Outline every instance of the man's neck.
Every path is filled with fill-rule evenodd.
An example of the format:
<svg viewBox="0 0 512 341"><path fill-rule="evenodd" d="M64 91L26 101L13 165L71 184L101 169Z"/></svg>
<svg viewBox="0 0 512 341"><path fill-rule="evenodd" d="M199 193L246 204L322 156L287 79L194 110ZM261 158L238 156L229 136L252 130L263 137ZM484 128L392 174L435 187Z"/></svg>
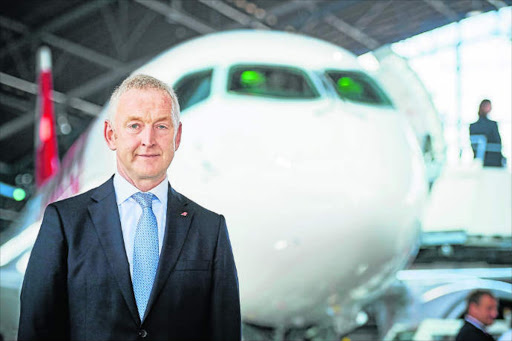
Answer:
<svg viewBox="0 0 512 341"><path fill-rule="evenodd" d="M479 329L485 331L486 327L487 326L476 318L472 316L469 314L467 314L465 318L465 320L473 325Z"/></svg>
<svg viewBox="0 0 512 341"><path fill-rule="evenodd" d="M144 179L136 182L133 182L128 179L124 178L142 192L147 192L156 187L165 179L165 176L163 177L157 181L153 180L149 180Z"/></svg>
<svg viewBox="0 0 512 341"><path fill-rule="evenodd" d="M133 179L127 175L119 165L118 164L117 170L117 174L118 174L124 178L125 180L138 189L143 192L146 192L154 188L160 184L166 177L166 173L165 173L160 176L155 178L139 179Z"/></svg>

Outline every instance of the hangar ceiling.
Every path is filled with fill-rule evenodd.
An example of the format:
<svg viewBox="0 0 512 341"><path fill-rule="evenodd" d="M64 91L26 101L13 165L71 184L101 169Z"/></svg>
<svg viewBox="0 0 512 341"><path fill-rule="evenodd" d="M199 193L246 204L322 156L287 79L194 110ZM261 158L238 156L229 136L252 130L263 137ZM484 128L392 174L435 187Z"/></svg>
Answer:
<svg viewBox="0 0 512 341"><path fill-rule="evenodd" d="M385 45L462 19L470 14L495 10L512 4L512 0L289 0L284 1L272 0L25 0L0 3L0 151L0 181L25 188L30 196L34 189L32 178L34 165L34 132L36 93L35 53L42 44L52 49L55 112L58 122L58 144L61 158L97 114L113 89L125 76L163 51L185 40L212 32L241 28L284 30L316 37L341 46L359 55ZM24 203L0 197L0 231L16 218Z"/></svg>

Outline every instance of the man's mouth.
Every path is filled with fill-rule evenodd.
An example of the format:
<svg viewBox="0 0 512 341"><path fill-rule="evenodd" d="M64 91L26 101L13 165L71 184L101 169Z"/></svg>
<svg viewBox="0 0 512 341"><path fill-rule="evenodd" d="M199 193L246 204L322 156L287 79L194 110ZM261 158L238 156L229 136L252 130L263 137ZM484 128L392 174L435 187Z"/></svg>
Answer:
<svg viewBox="0 0 512 341"><path fill-rule="evenodd" d="M155 158L159 156L159 154L139 154L136 156L140 157L145 158Z"/></svg>

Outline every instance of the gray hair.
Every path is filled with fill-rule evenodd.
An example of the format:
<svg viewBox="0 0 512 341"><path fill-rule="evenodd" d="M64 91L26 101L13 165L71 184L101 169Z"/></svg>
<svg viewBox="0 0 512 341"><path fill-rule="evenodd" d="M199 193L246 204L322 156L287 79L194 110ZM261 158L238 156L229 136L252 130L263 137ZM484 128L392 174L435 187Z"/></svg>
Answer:
<svg viewBox="0 0 512 341"><path fill-rule="evenodd" d="M172 88L165 83L151 76L143 74L135 74L125 79L114 91L111 95L108 112L108 120L113 123L119 99L121 95L132 89L138 89L142 90L151 89L156 89L164 91L169 94L172 102L171 115L175 137L178 130L178 126L180 122L180 109L177 96Z"/></svg>

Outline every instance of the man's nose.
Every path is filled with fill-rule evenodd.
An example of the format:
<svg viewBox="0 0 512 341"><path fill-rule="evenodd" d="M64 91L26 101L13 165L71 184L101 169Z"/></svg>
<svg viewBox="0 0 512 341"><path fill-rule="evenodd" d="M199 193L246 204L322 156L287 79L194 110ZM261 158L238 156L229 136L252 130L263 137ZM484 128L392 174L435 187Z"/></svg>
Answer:
<svg viewBox="0 0 512 341"><path fill-rule="evenodd" d="M153 131L153 127L151 126L146 126L141 133L141 141L142 145L147 146L152 146L154 143L155 132Z"/></svg>

